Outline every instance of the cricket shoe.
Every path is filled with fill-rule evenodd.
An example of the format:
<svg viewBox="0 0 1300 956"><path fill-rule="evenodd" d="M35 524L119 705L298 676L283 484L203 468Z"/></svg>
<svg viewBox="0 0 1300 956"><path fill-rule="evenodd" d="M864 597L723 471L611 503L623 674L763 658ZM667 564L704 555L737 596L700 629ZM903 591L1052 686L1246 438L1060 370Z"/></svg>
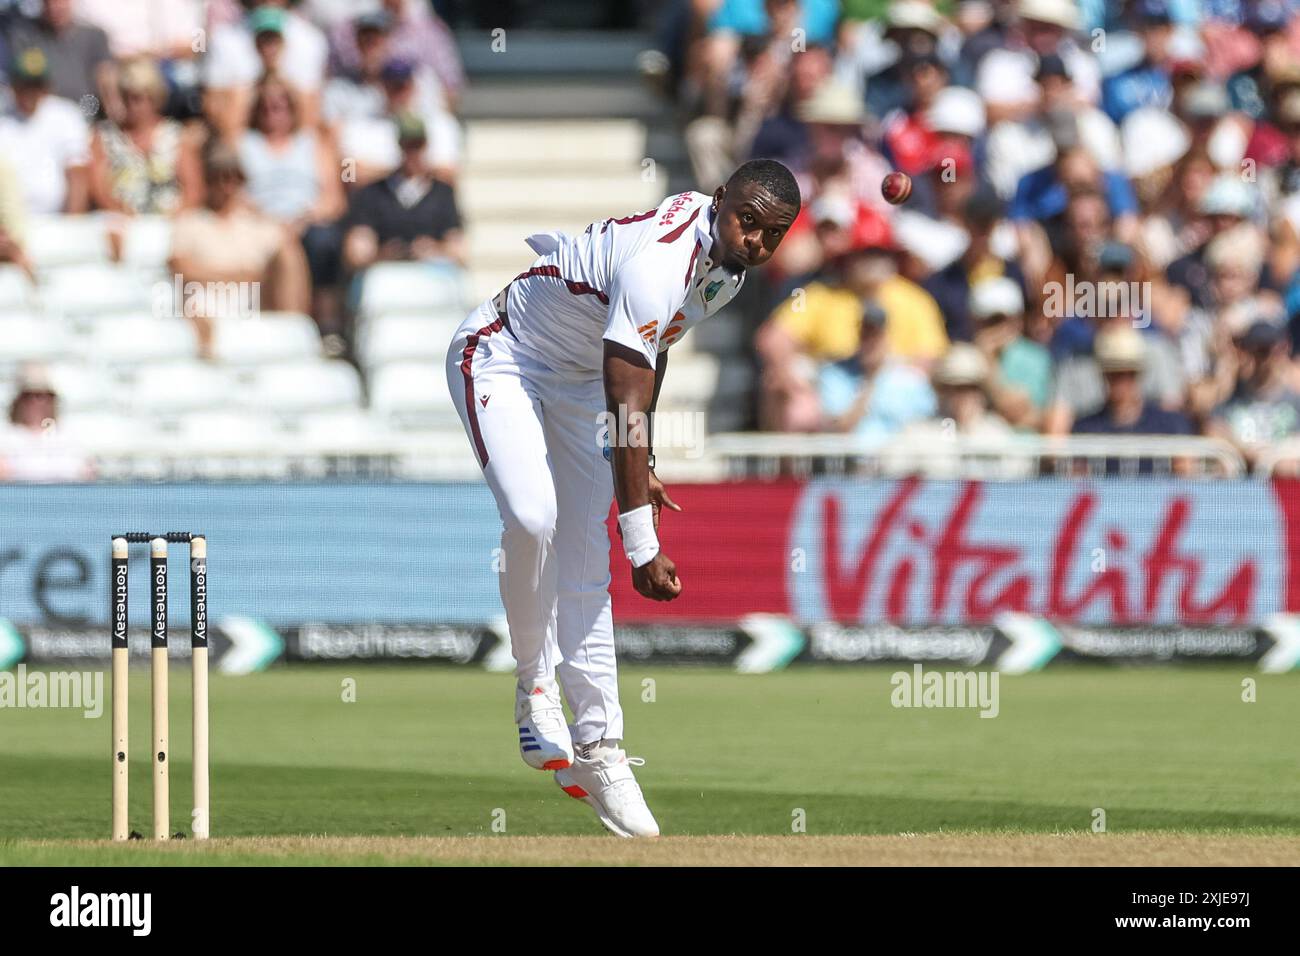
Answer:
<svg viewBox="0 0 1300 956"><path fill-rule="evenodd" d="M591 744L578 748L572 765L556 773L556 783L569 795L586 803L594 809L602 824L613 833L621 837L654 837L659 835L659 828L647 805L631 768L646 763L642 758L629 757L621 748Z"/></svg>
<svg viewBox="0 0 1300 956"><path fill-rule="evenodd" d="M543 680L527 685L517 685L516 722L518 726L521 758L531 767L541 770L559 770L569 767L574 757L572 741L561 703L559 688L554 680Z"/></svg>

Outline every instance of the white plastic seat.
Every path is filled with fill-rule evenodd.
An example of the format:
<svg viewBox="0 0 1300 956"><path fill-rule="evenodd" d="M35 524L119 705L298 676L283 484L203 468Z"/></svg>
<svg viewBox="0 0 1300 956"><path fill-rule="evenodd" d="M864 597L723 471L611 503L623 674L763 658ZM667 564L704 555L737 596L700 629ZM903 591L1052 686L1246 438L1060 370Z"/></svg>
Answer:
<svg viewBox="0 0 1300 956"><path fill-rule="evenodd" d="M237 387L232 378L220 370L197 360L156 364L145 369L127 391L129 404L138 414L149 415L157 419L175 420L190 412L228 408L237 398Z"/></svg>
<svg viewBox="0 0 1300 956"><path fill-rule="evenodd" d="M296 427L285 438L293 447L301 447L305 452L318 454L379 452L391 448L392 437L386 421L361 408L304 413L296 422Z"/></svg>
<svg viewBox="0 0 1300 956"><path fill-rule="evenodd" d="M449 316L427 318L413 315L385 315L372 320L357 341L358 353L362 365L369 370L393 361L416 360L441 361L445 356L455 330L459 327L461 319Z"/></svg>
<svg viewBox="0 0 1300 956"><path fill-rule="evenodd" d="M222 409L189 413L178 419L176 438L181 447L191 449L198 455L204 452L221 453L253 453L284 449L285 445L282 433L278 432L269 416L252 411Z"/></svg>
<svg viewBox="0 0 1300 956"><path fill-rule="evenodd" d="M371 380L371 409L399 428L424 428L446 426L459 420L457 412L447 388L445 375L441 364L433 362L400 362L386 365L376 370Z"/></svg>
<svg viewBox="0 0 1300 956"><path fill-rule="evenodd" d="M16 266L4 264L0 266L0 321L3 321L3 314L27 311L36 300L36 290L25 272Z"/></svg>
<svg viewBox="0 0 1300 956"><path fill-rule="evenodd" d="M312 359L319 356L321 349L320 335L315 324L310 317L297 313L267 313L256 319L224 319L214 323L213 349L215 358L219 361L234 365L256 365L271 362Z"/></svg>
<svg viewBox="0 0 1300 956"><path fill-rule="evenodd" d="M65 325L56 319L31 316L18 317L14 316L0 323L0 366L19 364L28 361L49 361L67 356L70 346L70 340Z"/></svg>
<svg viewBox="0 0 1300 956"><path fill-rule="evenodd" d="M394 313L430 314L463 310L465 297L465 275L459 268L451 264L402 262L376 264L368 269L363 278L358 312L371 316Z"/></svg>
<svg viewBox="0 0 1300 956"><path fill-rule="evenodd" d="M28 226L26 250L34 266L39 270L65 266L108 262L110 250L105 220L101 215L90 214L74 216L45 216L33 217Z"/></svg>
<svg viewBox="0 0 1300 956"><path fill-rule="evenodd" d="M135 272L127 268L110 265L81 265L52 270L43 277L42 298L48 312L70 318L89 317L98 318L105 315L132 313L152 314L152 290Z"/></svg>
<svg viewBox="0 0 1300 956"><path fill-rule="evenodd" d="M250 404L254 407L287 415L297 415L310 411L320 411L360 406L362 393L360 376L353 366L342 360L315 360L265 365L259 368L254 376L252 388L248 392Z"/></svg>
<svg viewBox="0 0 1300 956"><path fill-rule="evenodd" d="M93 320L86 341L87 359L100 361L115 367L123 367L196 358L198 350L197 334L193 325L189 320L178 318L154 318L150 316L107 316Z"/></svg>
<svg viewBox="0 0 1300 956"><path fill-rule="evenodd" d="M113 402L113 384L103 370L97 366L65 361L48 364L47 372L58 395L60 415L104 410Z"/></svg>
<svg viewBox="0 0 1300 956"><path fill-rule="evenodd" d="M157 449L162 444L163 438L152 421L137 419L125 414L102 411L61 412L58 427L64 436L92 453L105 454L117 454Z"/></svg>
<svg viewBox="0 0 1300 956"><path fill-rule="evenodd" d="M122 263L134 269L145 270L162 270L166 268L171 246L172 228L170 220L162 216L136 216L129 219L126 224L123 238Z"/></svg>
<svg viewBox="0 0 1300 956"><path fill-rule="evenodd" d="M717 389L719 377L719 361L710 355L697 354L680 361L672 362L669 372L663 379L658 407L662 409L670 408L683 410L705 408Z"/></svg>

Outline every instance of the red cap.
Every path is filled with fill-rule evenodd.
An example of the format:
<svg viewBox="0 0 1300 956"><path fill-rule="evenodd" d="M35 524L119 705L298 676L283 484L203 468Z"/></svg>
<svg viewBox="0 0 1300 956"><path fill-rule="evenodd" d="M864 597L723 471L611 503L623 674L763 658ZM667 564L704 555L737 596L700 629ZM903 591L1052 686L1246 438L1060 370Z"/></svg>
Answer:
<svg viewBox="0 0 1300 956"><path fill-rule="evenodd" d="M874 207L859 203L856 220L853 227L851 251L858 251L866 249L883 249L891 251L895 248L890 224L882 212Z"/></svg>

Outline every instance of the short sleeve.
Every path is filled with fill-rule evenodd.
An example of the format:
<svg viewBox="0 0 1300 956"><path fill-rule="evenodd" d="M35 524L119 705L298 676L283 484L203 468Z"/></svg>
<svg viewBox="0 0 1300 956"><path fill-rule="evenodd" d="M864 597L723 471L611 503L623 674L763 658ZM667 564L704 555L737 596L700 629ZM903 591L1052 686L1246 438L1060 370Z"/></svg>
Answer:
<svg viewBox="0 0 1300 956"><path fill-rule="evenodd" d="M439 191L439 201L436 209L433 225L433 235L440 240L446 237L449 232L462 228L462 223L453 188L444 183L439 183L437 187Z"/></svg>
<svg viewBox="0 0 1300 956"><path fill-rule="evenodd" d="M818 382L819 401L823 412L830 416L837 416L846 412L855 400L860 384L860 379L855 377L840 362L824 366L819 373Z"/></svg>
<svg viewBox="0 0 1300 956"><path fill-rule="evenodd" d="M1119 173L1107 171L1104 175L1108 202L1112 217L1136 214L1138 210L1138 203L1133 187L1126 177Z"/></svg>
<svg viewBox="0 0 1300 956"><path fill-rule="evenodd" d="M77 108L70 105L63 117L60 132L60 152L65 168L84 166L90 162L90 131Z"/></svg>
<svg viewBox="0 0 1300 956"><path fill-rule="evenodd" d="M623 345L643 355L651 368L655 367L660 335L684 298L673 285L682 283L682 276L674 274L666 257L642 254L633 257L618 270L608 291L608 314L603 340Z"/></svg>

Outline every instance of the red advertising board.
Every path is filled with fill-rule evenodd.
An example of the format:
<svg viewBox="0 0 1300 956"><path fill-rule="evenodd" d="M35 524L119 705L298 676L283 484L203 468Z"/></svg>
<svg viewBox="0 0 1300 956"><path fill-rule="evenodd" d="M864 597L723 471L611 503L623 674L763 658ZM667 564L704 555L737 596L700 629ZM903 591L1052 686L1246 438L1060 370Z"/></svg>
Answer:
<svg viewBox="0 0 1300 956"><path fill-rule="evenodd" d="M844 479L673 486L669 491L685 511L665 514L660 534L664 550L676 563L684 591L670 603L649 602L635 593L621 548L612 549L615 616L624 621L728 621L753 612L781 613L798 621L887 622L908 625L978 623L1010 610L1064 622L1119 626L1161 624L1241 625L1300 607L1300 483L1291 480L1218 482L1153 479L1047 480L981 483L906 479L891 481Z"/></svg>

